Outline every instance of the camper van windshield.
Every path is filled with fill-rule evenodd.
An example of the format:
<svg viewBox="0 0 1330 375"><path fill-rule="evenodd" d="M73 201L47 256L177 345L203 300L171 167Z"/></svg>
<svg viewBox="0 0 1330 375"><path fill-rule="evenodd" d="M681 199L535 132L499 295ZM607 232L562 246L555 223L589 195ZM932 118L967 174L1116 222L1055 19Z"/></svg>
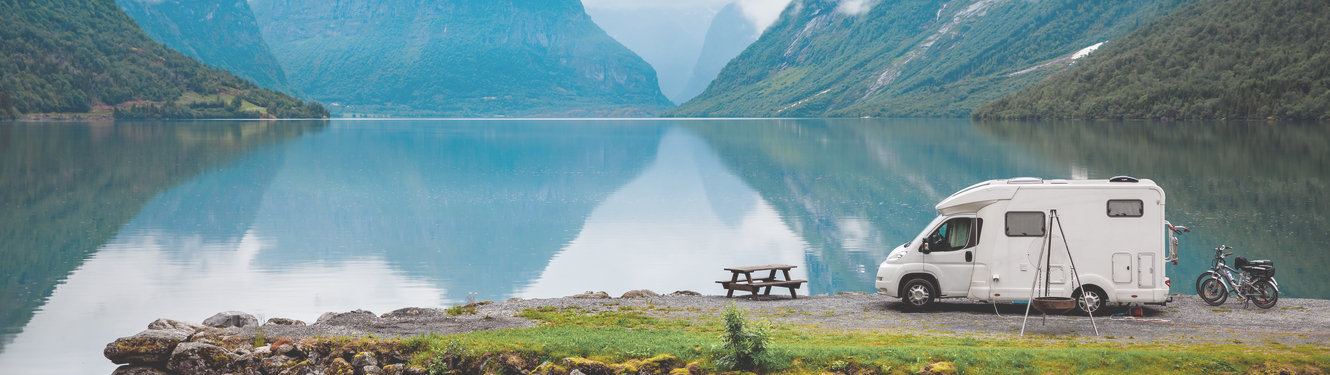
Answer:
<svg viewBox="0 0 1330 375"><path fill-rule="evenodd" d="M914 240L910 241L907 245L911 245L921 240L930 234L931 230L937 226L942 222L948 218L942 215L939 215L931 222L926 226L925 226L921 232Z"/></svg>

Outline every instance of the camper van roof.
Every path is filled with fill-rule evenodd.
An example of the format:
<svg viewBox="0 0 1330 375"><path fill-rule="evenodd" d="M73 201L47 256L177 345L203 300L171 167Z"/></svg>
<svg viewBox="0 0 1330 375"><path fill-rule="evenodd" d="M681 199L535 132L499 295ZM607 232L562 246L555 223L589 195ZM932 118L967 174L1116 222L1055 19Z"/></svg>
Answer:
<svg viewBox="0 0 1330 375"><path fill-rule="evenodd" d="M991 180L982 182L963 189L953 194L938 204L935 208L944 214L963 212L975 212L982 207L1000 200L1011 199L1018 189L1035 188L1045 188L1074 187L1078 188L1093 187L1116 188L1131 188L1154 187L1158 186L1150 179L1140 179L1135 182L1113 182L1119 178L1109 179L1084 180L1048 179L1029 177L1016 177L1018 178Z"/></svg>

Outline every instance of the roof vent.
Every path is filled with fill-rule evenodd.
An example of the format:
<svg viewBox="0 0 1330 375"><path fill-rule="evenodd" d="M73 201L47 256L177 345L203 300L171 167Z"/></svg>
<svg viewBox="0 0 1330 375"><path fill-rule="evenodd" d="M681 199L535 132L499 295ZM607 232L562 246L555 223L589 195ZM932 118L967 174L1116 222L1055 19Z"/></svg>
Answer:
<svg viewBox="0 0 1330 375"><path fill-rule="evenodd" d="M1007 181L1010 184L1043 184L1043 178L1033 177L1018 177L1016 178L1012 178Z"/></svg>
<svg viewBox="0 0 1330 375"><path fill-rule="evenodd" d="M1114 176L1107 181L1112 182L1121 182L1138 183L1139 179L1133 177L1127 176Z"/></svg>

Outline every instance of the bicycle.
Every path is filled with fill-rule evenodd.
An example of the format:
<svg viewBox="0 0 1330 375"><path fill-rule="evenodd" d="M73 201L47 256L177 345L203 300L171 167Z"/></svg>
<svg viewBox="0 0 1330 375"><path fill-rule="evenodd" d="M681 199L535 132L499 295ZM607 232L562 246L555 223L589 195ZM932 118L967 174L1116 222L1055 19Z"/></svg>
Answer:
<svg viewBox="0 0 1330 375"><path fill-rule="evenodd" d="M1196 293L1207 303L1213 306L1219 306L1227 300L1229 294L1233 293L1240 301L1250 302L1263 309L1269 309L1277 303L1279 291L1277 282L1274 278L1275 268L1272 261L1266 260L1247 261L1243 256L1236 257L1234 263L1237 269L1228 266L1225 258L1233 254L1222 252L1233 248L1225 245L1215 248L1216 254L1212 262L1212 268L1203 273L1196 279Z"/></svg>

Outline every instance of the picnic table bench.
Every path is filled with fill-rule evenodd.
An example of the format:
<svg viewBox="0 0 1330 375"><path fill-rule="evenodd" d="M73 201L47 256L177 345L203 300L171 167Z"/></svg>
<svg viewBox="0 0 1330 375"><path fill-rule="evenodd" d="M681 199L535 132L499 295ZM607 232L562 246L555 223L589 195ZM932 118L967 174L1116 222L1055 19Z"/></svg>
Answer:
<svg viewBox="0 0 1330 375"><path fill-rule="evenodd" d="M734 290L751 292L753 300L759 300L758 290L763 290L763 295L770 295L771 287L783 287L789 289L792 299L797 299L796 290L808 280L794 280L790 279L789 269L798 267L792 265L774 264L768 265L747 267L725 268L725 270L733 273L730 280L715 281L728 290L727 297L733 297ZM766 277L753 278L752 272L771 271ZM781 271L784 279L777 279L777 271Z"/></svg>

